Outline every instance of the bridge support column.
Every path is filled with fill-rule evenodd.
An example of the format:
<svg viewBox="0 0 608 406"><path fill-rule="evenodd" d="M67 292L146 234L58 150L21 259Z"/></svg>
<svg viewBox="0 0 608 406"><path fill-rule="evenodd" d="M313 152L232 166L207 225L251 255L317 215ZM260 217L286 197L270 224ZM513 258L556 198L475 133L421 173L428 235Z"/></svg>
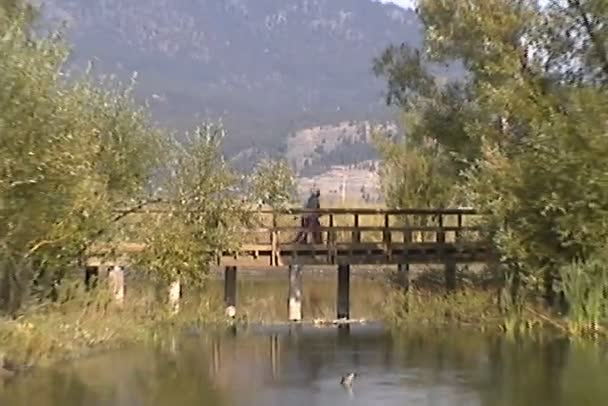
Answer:
<svg viewBox="0 0 608 406"><path fill-rule="evenodd" d="M227 317L234 318L236 315L236 288L237 266L227 266L225 269L225 284L224 288L225 312Z"/></svg>
<svg viewBox="0 0 608 406"><path fill-rule="evenodd" d="M349 319L350 311L349 305L350 293L350 265L345 264L338 266L338 281L337 304L337 319Z"/></svg>
<svg viewBox="0 0 608 406"><path fill-rule="evenodd" d="M407 292L409 290L410 280L410 269L409 264L399 264L398 267L398 283L401 288L405 291Z"/></svg>
<svg viewBox="0 0 608 406"><path fill-rule="evenodd" d="M456 271L457 265L455 260L449 258L445 260L445 277L446 289L450 292L455 291L456 287Z"/></svg>
<svg viewBox="0 0 608 406"><path fill-rule="evenodd" d="M109 285L111 292L115 299L115 302L120 306L122 306L124 302L125 291L124 272L123 267L115 265L109 269L108 274L108 279Z"/></svg>
<svg viewBox="0 0 608 406"><path fill-rule="evenodd" d="M302 270L300 265L291 265L289 268L289 282L288 305L288 316L290 321L301 321L302 317Z"/></svg>
<svg viewBox="0 0 608 406"><path fill-rule="evenodd" d="M168 293L169 305L173 313L176 314L179 312L180 307L181 285L179 278L176 278L169 286Z"/></svg>
<svg viewBox="0 0 608 406"><path fill-rule="evenodd" d="M99 267L95 266L86 266L85 269L85 287L86 291L89 291L93 289L97 286L97 282L99 278Z"/></svg>

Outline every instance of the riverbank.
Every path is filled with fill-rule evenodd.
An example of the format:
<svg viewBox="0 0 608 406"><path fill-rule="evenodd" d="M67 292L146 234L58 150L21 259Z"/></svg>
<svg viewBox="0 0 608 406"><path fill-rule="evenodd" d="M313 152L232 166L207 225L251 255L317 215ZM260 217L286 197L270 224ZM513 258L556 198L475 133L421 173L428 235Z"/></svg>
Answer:
<svg viewBox="0 0 608 406"><path fill-rule="evenodd" d="M59 303L52 303L32 308L14 318L0 318L0 354L1 366L5 376L18 374L36 366L44 366L57 362L88 355L94 352L117 348L127 345L154 341L160 332L170 329L182 329L189 325L222 326L228 322L220 316L221 304L214 298L184 299L180 313L174 314L166 303L158 300L153 290L132 288L122 304L116 303L106 290L100 289L92 294L77 290L70 293L72 297Z"/></svg>
<svg viewBox="0 0 608 406"><path fill-rule="evenodd" d="M91 293L77 288L63 294L57 303L37 307L30 306L28 311L13 319L0 319L0 352L3 370L0 374L9 377L35 366L42 366L128 345L152 343L165 332L179 332L191 326L206 331L228 327L232 323L239 325L273 325L286 322L286 310L288 283L284 273L275 270L250 276L245 272L239 273L237 296L237 319L228 321L224 315L222 279L212 274L204 288L191 289L185 284L179 314L173 314L161 294L167 293L128 284L124 304L118 306L106 290L100 288ZM354 269L351 281L351 319L358 321L380 321L389 328L398 331L426 328L460 327L497 334L526 334L546 331L568 336L579 335L573 333L566 319L548 312L539 305L530 301L509 311L499 305L498 282L478 269L458 271L458 289L452 293L446 293L442 272L438 269L413 267L411 271L412 280L407 294L394 284L391 270ZM337 283L334 271L321 269L305 274L303 291L304 321L319 326L335 321ZM582 335L595 338L608 336L601 325L595 330Z"/></svg>
<svg viewBox="0 0 608 406"><path fill-rule="evenodd" d="M470 269L461 269L458 274L458 288L452 292L447 292L441 274L430 267L422 267L414 276L407 291L394 289L388 293L382 304L382 320L393 329L400 330L426 326L432 327L451 325L471 328L482 331L493 331L498 334L523 334L542 331L570 337L577 337L587 339L608 339L608 329L605 321L587 322L574 320L554 309L548 308L540 291L521 287L516 302L512 302L501 281L491 272L484 268Z"/></svg>
<svg viewBox="0 0 608 406"><path fill-rule="evenodd" d="M154 342L161 333L181 331L191 327L202 330L224 329L233 323L244 326L249 324L268 325L286 322L288 283L287 274L274 270L266 272L239 272L237 295L237 315L235 320L228 320L224 314L222 274L212 273L205 282L204 287L194 287L184 284L179 313L174 314L166 302L166 290L143 287L142 282L130 280L135 275L127 275L126 292L123 304L119 306L105 288L104 280L94 292L86 292L77 284L63 290L58 301L41 306L30 306L16 318L0 318L0 355L4 354L5 360L2 364L7 376L18 374L34 366L45 366L60 361L86 356L95 352L119 348L128 345ZM335 292L338 284L329 269L307 273L304 277L304 320L319 325L335 319ZM356 272L352 279L351 289L352 301L352 318L356 320L370 320L379 319L380 311L378 306L390 287L378 279L371 278L368 272Z"/></svg>

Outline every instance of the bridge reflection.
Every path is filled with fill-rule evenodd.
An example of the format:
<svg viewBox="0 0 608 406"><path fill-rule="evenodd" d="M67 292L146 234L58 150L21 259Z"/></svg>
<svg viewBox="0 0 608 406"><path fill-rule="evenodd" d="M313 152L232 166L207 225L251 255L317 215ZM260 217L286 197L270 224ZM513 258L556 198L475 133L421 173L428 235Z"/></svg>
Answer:
<svg viewBox="0 0 608 406"><path fill-rule="evenodd" d="M248 339L244 340L239 333L236 337L219 334L210 339L207 346L209 355L211 380L218 386L228 388L240 377L239 385L254 384L261 379L265 379L265 384L276 384L285 380L302 384L309 384L320 379L322 371L327 364L338 365L348 365L357 368L367 365L376 365L383 364L387 370L393 366L393 340L390 334L378 324L362 325L345 325L333 327L319 327L298 323L269 329L261 327L256 331L242 333ZM241 374L244 369L249 370L251 374ZM377 348L383 348L380 353Z"/></svg>

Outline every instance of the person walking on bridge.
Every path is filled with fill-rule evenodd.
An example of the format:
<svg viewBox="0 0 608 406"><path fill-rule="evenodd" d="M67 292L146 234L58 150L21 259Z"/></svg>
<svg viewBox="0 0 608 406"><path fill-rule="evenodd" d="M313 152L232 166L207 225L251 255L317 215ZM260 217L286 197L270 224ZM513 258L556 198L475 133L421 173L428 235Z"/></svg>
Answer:
<svg viewBox="0 0 608 406"><path fill-rule="evenodd" d="M297 234L295 242L298 243L306 243L308 234L312 234L314 243L318 244L322 243L322 236L319 230L320 226L320 220L319 222L320 214L314 211L313 212L307 213L302 217L302 230ZM316 210L320 209L320 190L316 189L311 194L305 206L305 209L312 210Z"/></svg>

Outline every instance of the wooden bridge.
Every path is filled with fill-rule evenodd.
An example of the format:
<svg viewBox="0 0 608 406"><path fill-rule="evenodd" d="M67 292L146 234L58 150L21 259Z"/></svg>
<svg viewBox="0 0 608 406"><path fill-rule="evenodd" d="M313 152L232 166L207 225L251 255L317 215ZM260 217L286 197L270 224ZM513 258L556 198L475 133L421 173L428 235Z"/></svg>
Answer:
<svg viewBox="0 0 608 406"><path fill-rule="evenodd" d="M372 265L442 263L448 259L458 262L473 262L484 261L488 253L488 246L482 237L480 228L476 225L481 218L474 210L458 209L431 210L427 209L392 210L386 209L329 209L311 210L295 209L281 212L259 211L258 215L270 225L245 231L256 241L246 241L237 252L223 252L218 259L218 265L231 266L254 266L271 267L287 265ZM316 243L309 234L307 243L295 243L295 237L302 228L300 218L314 212L320 215L321 226L317 230L321 237Z"/></svg>
<svg viewBox="0 0 608 406"><path fill-rule="evenodd" d="M447 289L454 289L456 281L456 264L462 263L487 262L493 253L479 226L480 215L469 209L326 209L314 210L297 209L277 211L261 210L251 214L255 224L263 225L243 230L245 237L238 250L222 252L216 256L216 265L225 267L225 298L227 315L234 317L236 310L236 276L238 267L270 268L289 267L289 320L300 320L302 312L302 267L312 265L338 265L338 319L349 318L349 285L351 265L397 265L405 288L409 283L409 264L444 264ZM301 219L312 213L320 215L320 226L314 230L317 234L316 238L309 234L306 242L296 242L296 236L302 229ZM141 244L122 244L117 250L122 262L128 262L128 254L146 248ZM89 268L103 266L105 260L96 253L89 258Z"/></svg>

